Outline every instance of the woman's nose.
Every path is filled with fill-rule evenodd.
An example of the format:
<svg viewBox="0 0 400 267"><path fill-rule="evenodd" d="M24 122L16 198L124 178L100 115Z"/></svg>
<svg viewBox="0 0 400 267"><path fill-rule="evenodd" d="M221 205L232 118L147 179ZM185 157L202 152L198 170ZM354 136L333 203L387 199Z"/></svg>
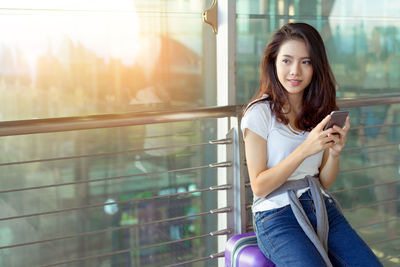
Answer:
<svg viewBox="0 0 400 267"><path fill-rule="evenodd" d="M301 69L299 65L299 64L296 63L292 65L290 71L290 75L295 76L301 74Z"/></svg>

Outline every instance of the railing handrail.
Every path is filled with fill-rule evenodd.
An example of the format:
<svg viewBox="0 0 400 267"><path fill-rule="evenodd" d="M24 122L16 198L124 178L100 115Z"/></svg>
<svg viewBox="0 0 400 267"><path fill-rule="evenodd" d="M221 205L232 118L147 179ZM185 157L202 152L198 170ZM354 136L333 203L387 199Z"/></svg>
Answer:
<svg viewBox="0 0 400 267"><path fill-rule="evenodd" d="M150 124L177 122L202 119L227 117L232 116L236 116L236 112L237 106L231 105L232 106L210 107L171 111L159 111L135 112L116 114L110 114L54 118L20 120L0 122L0 136L7 136L42 133L58 132L104 128L141 125Z"/></svg>
<svg viewBox="0 0 400 267"><path fill-rule="evenodd" d="M347 108L354 107L369 106L380 105L393 104L400 103L400 94L387 94L389 95L379 96L370 97L352 98L339 98L337 102L340 108Z"/></svg>
<svg viewBox="0 0 400 267"><path fill-rule="evenodd" d="M51 118L40 119L20 120L0 122L0 136L9 136L29 134L58 132L104 128L141 125L149 124L177 122L202 119L235 116L243 109L244 105L229 105L231 106L211 107L205 107L193 109L170 111L160 111L134 112L119 114L109 114L71 117ZM395 95L390 95L369 97L357 98L346 98L338 99L338 105L343 108L400 103L400 94Z"/></svg>

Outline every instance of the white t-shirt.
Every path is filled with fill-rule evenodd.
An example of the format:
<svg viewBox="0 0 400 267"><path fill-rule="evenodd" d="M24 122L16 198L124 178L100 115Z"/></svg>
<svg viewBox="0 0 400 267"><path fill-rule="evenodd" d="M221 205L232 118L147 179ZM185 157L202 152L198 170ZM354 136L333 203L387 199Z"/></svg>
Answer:
<svg viewBox="0 0 400 267"><path fill-rule="evenodd" d="M250 130L266 140L267 144L267 169L271 168L279 163L284 159L298 146L307 138L309 132L299 132L295 130L289 125L285 125L277 121L275 115L272 115L268 101L262 101L251 106L246 112L241 122L241 129L244 136L245 128ZM322 151L305 159L287 180L296 180L304 178L307 175L315 175L319 173L319 168L321 164L323 155L323 151ZM253 213L282 207L289 204L288 194L281 194L269 199L264 199L253 206ZM298 198L303 193L309 189L307 188L297 191ZM265 94L263 98L268 97Z"/></svg>

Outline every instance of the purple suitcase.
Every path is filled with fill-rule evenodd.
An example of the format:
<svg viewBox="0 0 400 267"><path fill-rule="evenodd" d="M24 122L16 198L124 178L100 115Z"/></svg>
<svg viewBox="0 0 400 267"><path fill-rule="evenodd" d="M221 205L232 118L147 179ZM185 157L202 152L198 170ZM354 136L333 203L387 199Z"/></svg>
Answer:
<svg viewBox="0 0 400 267"><path fill-rule="evenodd" d="M264 256L260 250L257 245L257 240L254 232L250 232L233 236L227 242L225 252L225 267L271 267L277 266Z"/></svg>

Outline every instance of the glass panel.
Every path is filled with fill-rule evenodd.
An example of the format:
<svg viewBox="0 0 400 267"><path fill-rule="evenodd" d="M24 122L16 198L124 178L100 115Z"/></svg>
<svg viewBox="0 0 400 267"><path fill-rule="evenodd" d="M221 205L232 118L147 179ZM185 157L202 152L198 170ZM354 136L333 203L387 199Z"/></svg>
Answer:
<svg viewBox="0 0 400 267"><path fill-rule="evenodd" d="M216 192L206 192L149 201L139 199L206 188L217 184L216 170L208 168L208 164L215 163L217 146L208 144L209 140L216 139L216 120L201 121L43 134L1 137L0 178L2 185L0 192L0 266L39 266L88 257L86 261L70 262L67 266L161 266L203 257L217 252L217 238L210 237L153 248L139 249L144 246L190 238L217 230L216 215L205 215L186 218L165 223L134 226L158 220L191 215L217 208ZM16 0L0 4L0 18L2 38L0 42L0 121L55 117L80 116L98 114L168 110L216 105L215 37L210 27L202 22L202 12L211 5L212 0L157 0L139 1L120 0L112 1L40 0L36 1ZM46 240L39 244L21 245L21 243ZM206 266L216 261L199 262L196 266ZM175 146L169 149L155 149L163 146ZM1 218L16 217L11 220L1 220Z"/></svg>
<svg viewBox="0 0 400 267"><path fill-rule="evenodd" d="M96 114L130 112L216 105L215 38L210 27L202 22L202 13L210 4L211 0L170 1L164 0L135 1L123 0L110 1L44 0L33 1L23 0L1 2L0 24L8 27L1 27L0 56L0 90L1 98L0 121L38 118L75 116Z"/></svg>
<svg viewBox="0 0 400 267"><path fill-rule="evenodd" d="M217 216L213 214L176 219L165 223L150 223L155 221L207 212L217 208L217 192L198 192L171 197L160 197L164 195L206 189L217 184L217 169L210 169L207 165L216 162L217 145L211 145L207 142L216 138L215 119L188 122L82 131L7 137L2 137L2 151L9 151L0 155L0 179L2 183L0 198L1 218L27 215L27 217L0 221L0 247L47 240L42 243L0 249L0 266L39 266L88 257L94 258L66 265L71 266L122 266L161 266L204 257L217 252L217 237L200 238L152 248L139 249L145 246L195 237L217 230ZM206 261L197 266L207 266L211 261ZM147 197L159 197L153 200L142 200Z"/></svg>
<svg viewBox="0 0 400 267"><path fill-rule="evenodd" d="M337 97L354 97L400 93L400 23L396 16L400 11L400 2L393 0L374 1L318 0L307 0L303 1L293 0L257 1L237 0L237 81L237 103L247 103L257 90L259 78L259 62L265 46L274 30L286 23L298 21L309 23L319 30L324 40L332 69L339 85Z"/></svg>
<svg viewBox="0 0 400 267"><path fill-rule="evenodd" d="M340 172L337 180L332 190L341 204L347 218L361 235L371 246L386 266L396 266L396 262L391 261L392 257L396 258L400 251L398 246L399 222L400 162L400 104L394 104L353 108L349 109L352 123L346 147L342 154L340 166Z"/></svg>

